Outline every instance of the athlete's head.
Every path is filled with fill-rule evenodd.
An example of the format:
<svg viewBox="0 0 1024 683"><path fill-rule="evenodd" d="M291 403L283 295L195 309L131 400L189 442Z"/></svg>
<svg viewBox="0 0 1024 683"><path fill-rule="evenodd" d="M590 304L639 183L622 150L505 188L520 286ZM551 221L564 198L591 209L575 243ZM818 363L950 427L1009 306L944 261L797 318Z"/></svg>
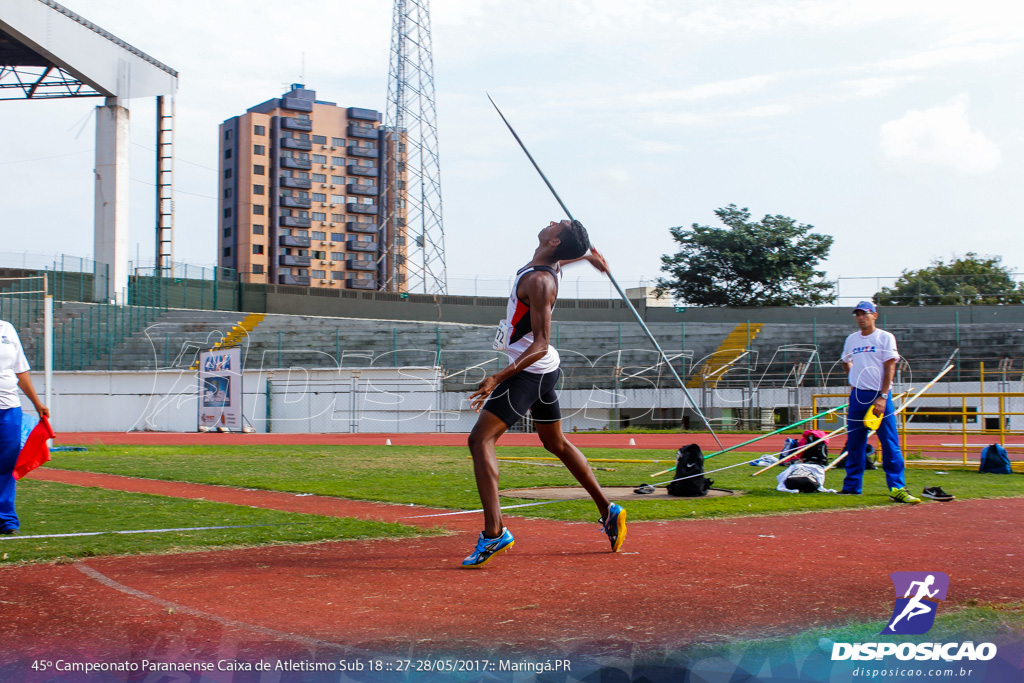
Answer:
<svg viewBox="0 0 1024 683"><path fill-rule="evenodd" d="M564 220L556 223L552 221L547 228L541 231L540 238L542 242L555 243L553 254L553 258L560 261L566 261L580 258L585 255L590 248L589 236L586 230L580 222L575 220Z"/></svg>

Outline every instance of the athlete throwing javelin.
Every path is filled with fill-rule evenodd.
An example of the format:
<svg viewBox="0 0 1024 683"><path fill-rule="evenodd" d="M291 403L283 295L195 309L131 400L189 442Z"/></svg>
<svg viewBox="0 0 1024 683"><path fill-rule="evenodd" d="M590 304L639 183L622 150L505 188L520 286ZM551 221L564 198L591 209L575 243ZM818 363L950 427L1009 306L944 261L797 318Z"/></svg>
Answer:
<svg viewBox="0 0 1024 683"><path fill-rule="evenodd" d="M471 406L480 414L468 440L473 460L475 477L484 513L484 526L474 550L462 563L463 568L479 568L514 545L513 534L503 526L498 490L499 474L495 445L500 436L529 412L544 447L558 458L595 501L601 517L602 528L610 540L612 552L619 552L626 535L626 510L608 501L583 454L563 435L556 387L560 374L558 352L549 345L552 309L555 305L562 265L585 259L601 272L608 272L608 266L602 255L591 248L587 232L579 221L551 222L538 234L539 244L530 263L518 270L509 299L506 319L499 324L494 347L507 352L511 362L504 369L484 379L470 396Z"/></svg>

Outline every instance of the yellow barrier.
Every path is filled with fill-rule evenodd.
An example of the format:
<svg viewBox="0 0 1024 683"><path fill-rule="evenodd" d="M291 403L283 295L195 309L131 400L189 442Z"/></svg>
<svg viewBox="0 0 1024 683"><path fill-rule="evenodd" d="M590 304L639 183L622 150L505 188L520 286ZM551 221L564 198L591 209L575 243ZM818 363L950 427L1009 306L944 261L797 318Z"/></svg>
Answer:
<svg viewBox="0 0 1024 683"><path fill-rule="evenodd" d="M929 393L926 398L929 402L944 400L955 405L944 407L917 406L898 415L900 442L905 455L913 449L921 452L944 453L960 453L963 466L969 465L968 458L969 453L976 468L982 448L993 443L999 443L1005 447L1010 455L1024 454L1024 429L1009 429L1010 418L1016 416L1015 424L1024 424L1024 411L1008 409L1007 404L1013 400L1024 406L1024 392L988 392L967 392ZM952 427L959 422L959 429L937 429L914 425L914 418L945 417ZM819 400L826 404L847 399L848 393L824 394L812 394L812 412L820 412ZM912 441L910 437L925 435L949 436L949 442L933 444ZM1024 471L1024 462L1012 463L1014 471ZM968 430L968 424L979 424L979 428ZM1022 437L1008 443L1006 437ZM948 466L956 461L938 461ZM968 405L970 399L976 399L976 405Z"/></svg>

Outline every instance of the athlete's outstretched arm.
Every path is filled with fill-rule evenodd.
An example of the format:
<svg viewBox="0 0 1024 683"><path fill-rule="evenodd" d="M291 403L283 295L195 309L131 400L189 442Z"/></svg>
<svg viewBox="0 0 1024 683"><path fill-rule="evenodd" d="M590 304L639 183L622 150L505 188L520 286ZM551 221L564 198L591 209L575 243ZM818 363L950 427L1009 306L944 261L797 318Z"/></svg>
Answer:
<svg viewBox="0 0 1024 683"><path fill-rule="evenodd" d="M585 255L577 259L559 261L559 266L563 267L570 264L585 260L589 262L594 268L603 273L609 273L610 269L602 254L592 247L590 251Z"/></svg>

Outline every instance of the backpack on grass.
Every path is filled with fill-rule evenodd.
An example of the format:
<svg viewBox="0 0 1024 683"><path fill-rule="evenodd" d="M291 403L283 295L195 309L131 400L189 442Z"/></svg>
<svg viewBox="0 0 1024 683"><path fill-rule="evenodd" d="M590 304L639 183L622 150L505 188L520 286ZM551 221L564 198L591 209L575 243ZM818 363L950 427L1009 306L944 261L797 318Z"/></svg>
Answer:
<svg viewBox="0 0 1024 683"><path fill-rule="evenodd" d="M679 449L676 455L677 465L673 479L678 480L668 484L668 495L682 497L704 497L714 481L704 476L704 459L701 448L696 444L690 444Z"/></svg>
<svg viewBox="0 0 1024 683"><path fill-rule="evenodd" d="M801 448L809 443L818 442L803 451L798 457L805 463L817 465L824 467L829 464L826 433L820 430L806 430L799 444Z"/></svg>
<svg viewBox="0 0 1024 683"><path fill-rule="evenodd" d="M1006 474L1012 474L1011 464L1006 450L1001 444L992 444L984 448L981 454L981 458L979 472L983 473Z"/></svg>

